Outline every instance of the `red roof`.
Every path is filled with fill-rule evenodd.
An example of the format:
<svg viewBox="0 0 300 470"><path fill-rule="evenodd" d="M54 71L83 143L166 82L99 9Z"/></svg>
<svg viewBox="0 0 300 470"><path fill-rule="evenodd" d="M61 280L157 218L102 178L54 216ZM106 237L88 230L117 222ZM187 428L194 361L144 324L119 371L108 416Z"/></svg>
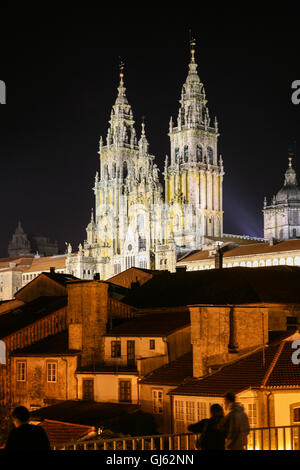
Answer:
<svg viewBox="0 0 300 470"><path fill-rule="evenodd" d="M192 376L193 372L193 365L192 352L190 352L177 359L155 370L147 375L141 380L140 384L172 385L178 385L186 378Z"/></svg>
<svg viewBox="0 0 300 470"><path fill-rule="evenodd" d="M241 245L223 252L223 258L239 256L249 256L257 254L274 254L278 252L286 252L291 251L300 250L300 239L293 239L284 241L271 245L268 243L255 243L247 245ZM183 263L187 262L214 259L214 255L210 256L209 255L210 252L206 250L200 250L184 257L178 262Z"/></svg>
<svg viewBox="0 0 300 470"><path fill-rule="evenodd" d="M292 363L292 354L294 351L291 346L293 341L300 338L300 334L297 333L285 339L279 344L273 344L265 349L265 363L263 360L263 351L262 349L226 366L209 376L197 379L195 378L188 379L169 394L180 395L205 396L224 396L226 392L230 391L236 393L252 388L277 388L288 389L295 388L300 389L300 366Z"/></svg>
<svg viewBox="0 0 300 470"><path fill-rule="evenodd" d="M70 423L51 420L47 419L38 424L46 431L51 446L60 446L80 439L96 430L93 426L82 425Z"/></svg>

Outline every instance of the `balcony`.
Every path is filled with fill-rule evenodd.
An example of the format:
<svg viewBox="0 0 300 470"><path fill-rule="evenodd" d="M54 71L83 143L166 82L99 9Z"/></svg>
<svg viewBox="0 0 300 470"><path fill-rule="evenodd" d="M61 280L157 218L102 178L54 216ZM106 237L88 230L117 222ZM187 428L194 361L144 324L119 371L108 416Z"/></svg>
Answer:
<svg viewBox="0 0 300 470"><path fill-rule="evenodd" d="M79 441L65 445L59 450L155 450L196 450L195 444L200 434L183 433L181 434L170 434L146 436L140 436L128 438L106 439L96 438L93 440ZM248 443L247 450L300 450L300 423L299 425L275 427L269 427L255 428L251 429L248 439Z"/></svg>

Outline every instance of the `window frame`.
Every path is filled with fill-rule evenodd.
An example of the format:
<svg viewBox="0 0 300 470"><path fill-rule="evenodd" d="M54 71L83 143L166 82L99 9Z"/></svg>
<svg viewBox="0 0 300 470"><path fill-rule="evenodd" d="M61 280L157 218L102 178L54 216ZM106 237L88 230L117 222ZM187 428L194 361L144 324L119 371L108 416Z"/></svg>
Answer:
<svg viewBox="0 0 300 470"><path fill-rule="evenodd" d="M17 360L16 363L16 381L19 382L26 382L27 378L27 365L26 361L22 360ZM24 366L23 369L22 374L20 374L20 366L22 365ZM22 378L19 377L22 375Z"/></svg>
<svg viewBox="0 0 300 470"><path fill-rule="evenodd" d="M57 361L47 361L46 367L47 367L46 373L47 379L47 383L57 383L57 378L58 366Z"/></svg>

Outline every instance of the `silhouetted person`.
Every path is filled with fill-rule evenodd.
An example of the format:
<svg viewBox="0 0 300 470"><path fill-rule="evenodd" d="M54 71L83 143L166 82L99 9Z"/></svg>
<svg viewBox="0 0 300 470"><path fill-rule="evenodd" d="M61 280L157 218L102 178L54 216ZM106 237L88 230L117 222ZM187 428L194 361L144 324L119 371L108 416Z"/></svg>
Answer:
<svg viewBox="0 0 300 470"><path fill-rule="evenodd" d="M225 396L225 406L229 411L225 418L224 428L226 436L226 443L225 445L227 450L246 450L247 446L247 437L250 431L250 429L248 417L244 410L244 408L241 404L236 402L236 398L234 393L228 392Z"/></svg>
<svg viewBox="0 0 300 470"><path fill-rule="evenodd" d="M29 423L29 413L26 407L20 406L13 411L12 415L12 419L15 427L10 433L6 443L5 449L10 450L50 450L50 444L46 433L42 427L30 424Z"/></svg>
<svg viewBox="0 0 300 470"><path fill-rule="evenodd" d="M194 433L201 433L201 437L197 442L197 447L203 450L224 450L225 448L224 416L224 412L222 407L218 404L213 404L210 408L210 418L201 420L197 423L193 424L188 427L188 430Z"/></svg>

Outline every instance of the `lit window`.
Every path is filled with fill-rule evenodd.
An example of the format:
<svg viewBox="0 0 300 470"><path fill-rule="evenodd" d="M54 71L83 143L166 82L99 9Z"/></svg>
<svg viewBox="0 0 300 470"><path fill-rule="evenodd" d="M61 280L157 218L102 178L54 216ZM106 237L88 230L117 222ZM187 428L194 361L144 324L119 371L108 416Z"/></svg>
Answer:
<svg viewBox="0 0 300 470"><path fill-rule="evenodd" d="M162 390L154 390L152 391L153 405L153 413L156 414L162 414L163 412L163 394Z"/></svg>
<svg viewBox="0 0 300 470"><path fill-rule="evenodd" d="M195 404L193 401L190 401L186 402L186 421L192 423L196 422L195 421Z"/></svg>
<svg viewBox="0 0 300 470"><path fill-rule="evenodd" d="M203 402L198 402L197 405L197 420L199 421L203 419L207 418L207 403Z"/></svg>
<svg viewBox="0 0 300 470"><path fill-rule="evenodd" d="M155 348L155 340L154 339L150 339L150 350L154 350Z"/></svg>
<svg viewBox="0 0 300 470"><path fill-rule="evenodd" d="M175 400L175 419L178 421L184 421L184 402L180 400Z"/></svg>
<svg viewBox="0 0 300 470"><path fill-rule="evenodd" d="M19 382L25 382L26 380L26 362L22 361L17 361L17 369L16 380Z"/></svg>
<svg viewBox="0 0 300 470"><path fill-rule="evenodd" d="M280 265L284 265L285 264L285 260L286 259L282 258L280 260Z"/></svg>
<svg viewBox="0 0 300 470"><path fill-rule="evenodd" d="M49 363L47 363L47 382L56 382L57 378L57 363L53 362Z"/></svg>
<svg viewBox="0 0 300 470"><path fill-rule="evenodd" d="M250 427L253 427L257 425L257 411L256 404L254 403L250 404L248 404L248 415Z"/></svg>

